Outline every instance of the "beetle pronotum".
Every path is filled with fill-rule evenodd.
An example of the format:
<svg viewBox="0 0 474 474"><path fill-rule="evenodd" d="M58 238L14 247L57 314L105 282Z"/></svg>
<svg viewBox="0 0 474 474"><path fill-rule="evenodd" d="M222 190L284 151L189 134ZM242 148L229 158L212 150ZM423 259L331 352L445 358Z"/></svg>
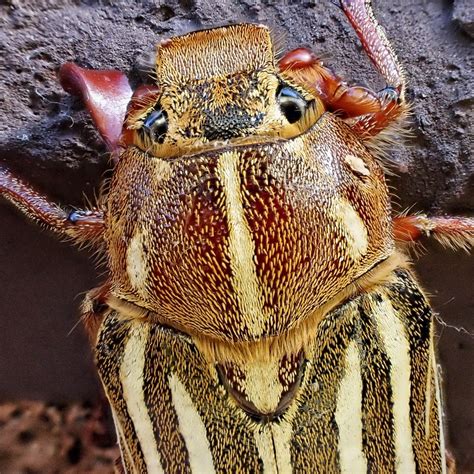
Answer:
<svg viewBox="0 0 474 474"><path fill-rule="evenodd" d="M88 293L83 306L83 320L95 350L98 370L112 408L125 470L132 472L262 472L367 471L429 472L445 470L445 452L431 310L409 267L403 244L427 234L463 248L473 244L474 222L460 217L393 216L382 168L373 148L380 138L397 130L407 113L403 72L386 38L373 16L369 1L341 1L341 6L388 87L377 93L363 87L349 87L308 50L300 47L277 60L270 32L266 26L243 24L196 32L161 42L156 50L155 83L132 92L125 76L117 71L89 71L69 63L60 70L63 87L82 96L117 163L110 183L95 209L66 213L6 170L0 169L0 193L28 215L61 235L99 247L106 256L109 273L104 284Z"/></svg>

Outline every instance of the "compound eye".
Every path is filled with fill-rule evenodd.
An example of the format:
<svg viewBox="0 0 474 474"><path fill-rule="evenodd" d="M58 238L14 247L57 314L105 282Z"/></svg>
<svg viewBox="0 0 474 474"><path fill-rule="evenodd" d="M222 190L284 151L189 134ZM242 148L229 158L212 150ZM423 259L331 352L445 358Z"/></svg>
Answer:
<svg viewBox="0 0 474 474"><path fill-rule="evenodd" d="M158 107L149 114L144 121L143 125L143 129L149 136L151 140L156 142L160 144L164 141L168 128L168 119L167 115L165 111Z"/></svg>
<svg viewBox="0 0 474 474"><path fill-rule="evenodd" d="M281 111L288 121L291 124L296 122L302 118L306 111L308 106L308 102L294 89L288 86L282 86L277 93L277 101L280 107Z"/></svg>

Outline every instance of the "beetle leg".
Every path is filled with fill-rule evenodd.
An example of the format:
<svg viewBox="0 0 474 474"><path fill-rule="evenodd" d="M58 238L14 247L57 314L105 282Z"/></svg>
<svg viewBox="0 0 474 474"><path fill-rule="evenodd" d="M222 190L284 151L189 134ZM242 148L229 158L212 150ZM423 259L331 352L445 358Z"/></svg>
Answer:
<svg viewBox="0 0 474 474"><path fill-rule="evenodd" d="M304 48L300 48L285 55L280 62L280 68L282 75L303 83L316 95L322 100L325 110L332 112L344 119L348 119L349 124L356 133L364 138L370 139L404 116L407 110L407 104L400 100L400 94L394 87L388 86L377 93L367 88L360 86L349 86L314 56L313 63L308 62L304 67L300 62L292 63L292 55L304 49L309 54L313 54Z"/></svg>
<svg viewBox="0 0 474 474"><path fill-rule="evenodd" d="M387 87L377 94L380 102L380 110L370 115L363 116L351 126L356 133L369 138L376 135L398 119L404 117L408 108L405 99L405 89L406 83L403 70L382 27L378 23L374 16L371 5L371 0L341 0L340 5L359 38L367 54L376 68L385 79Z"/></svg>
<svg viewBox="0 0 474 474"><path fill-rule="evenodd" d="M393 225L393 232L395 240L401 242L415 242L424 236L431 236L444 245L450 247L468 250L474 246L474 218L462 217L451 217L447 216L439 217L429 217L425 215L412 215L410 216L401 216L394 218Z"/></svg>
<svg viewBox="0 0 474 474"><path fill-rule="evenodd" d="M322 100L326 110L337 114L343 118L350 119L349 123L355 132L365 138L370 139L404 116L407 110L407 106L404 99L405 83L403 71L382 28L378 24L373 14L370 1L364 0L341 0L340 4L345 14L357 33L368 56L386 81L387 87L378 92L359 86L349 86L328 68L309 50L305 48L299 48L289 52L278 62L282 74L303 82L307 86L311 88Z"/></svg>
<svg viewBox="0 0 474 474"><path fill-rule="evenodd" d="M0 167L0 195L3 196L29 217L53 231L64 237L69 238L80 244L100 242L104 228L104 224L102 212L98 210L77 210L68 213L56 204L51 202L44 196L38 193L8 171Z"/></svg>
<svg viewBox="0 0 474 474"><path fill-rule="evenodd" d="M358 36L362 44L364 49L374 65L384 78L387 84L391 87L398 93L401 100L404 101L405 80L403 70L386 36L384 31L375 18L372 9L370 0L341 0L340 3L345 14Z"/></svg>

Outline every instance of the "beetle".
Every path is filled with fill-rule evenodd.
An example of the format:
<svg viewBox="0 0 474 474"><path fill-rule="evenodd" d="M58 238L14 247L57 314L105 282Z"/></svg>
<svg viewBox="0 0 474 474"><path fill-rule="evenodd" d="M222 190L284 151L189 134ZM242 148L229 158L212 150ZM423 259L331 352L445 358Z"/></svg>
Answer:
<svg viewBox="0 0 474 474"><path fill-rule="evenodd" d="M116 71L87 71L70 64L61 69L63 87L84 97L96 123L117 161L111 183L96 209L66 213L4 169L0 175L1 193L33 218L70 239L102 247L108 259L109 279L85 298L83 319L95 348L98 369L114 413L124 464L129 471L290 471L372 469L441 470L445 464L431 311L400 246L430 232L454 245L467 246L472 241L473 221L466 218L399 216L393 220L382 168L374 155L373 142L396 129L407 113L403 73L367 2L340 2L370 57L389 85L379 93L345 84L305 48L294 50L276 62L269 29L256 25L239 25L197 32L162 42L157 50L156 84L132 92L124 75Z"/></svg>

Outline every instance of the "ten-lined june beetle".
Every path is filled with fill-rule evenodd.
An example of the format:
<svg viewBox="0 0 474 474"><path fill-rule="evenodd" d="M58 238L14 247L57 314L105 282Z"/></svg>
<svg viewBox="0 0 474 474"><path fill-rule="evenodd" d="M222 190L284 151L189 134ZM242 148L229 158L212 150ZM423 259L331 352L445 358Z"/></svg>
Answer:
<svg viewBox="0 0 474 474"><path fill-rule="evenodd" d="M116 71L90 71L67 63L60 72L64 88L83 97L116 162L112 178L95 209L66 213L4 169L0 170L0 192L30 217L76 242L96 245L106 256L109 276L102 286L88 293L83 306L83 320L95 350L98 371L113 412L125 470L132 472L359 472L363 471L444 472L446 463L431 310L410 269L403 245L428 233L449 244L466 247L473 243L474 221L467 218L412 216L393 217L382 165L376 151L384 137L398 129L407 113L404 74L367 1L341 0L341 6L372 61L388 84L381 92L346 85L306 48L294 50L277 60L269 29L262 25L242 24L195 32L161 42L157 48L154 83L132 91L124 75Z"/></svg>

